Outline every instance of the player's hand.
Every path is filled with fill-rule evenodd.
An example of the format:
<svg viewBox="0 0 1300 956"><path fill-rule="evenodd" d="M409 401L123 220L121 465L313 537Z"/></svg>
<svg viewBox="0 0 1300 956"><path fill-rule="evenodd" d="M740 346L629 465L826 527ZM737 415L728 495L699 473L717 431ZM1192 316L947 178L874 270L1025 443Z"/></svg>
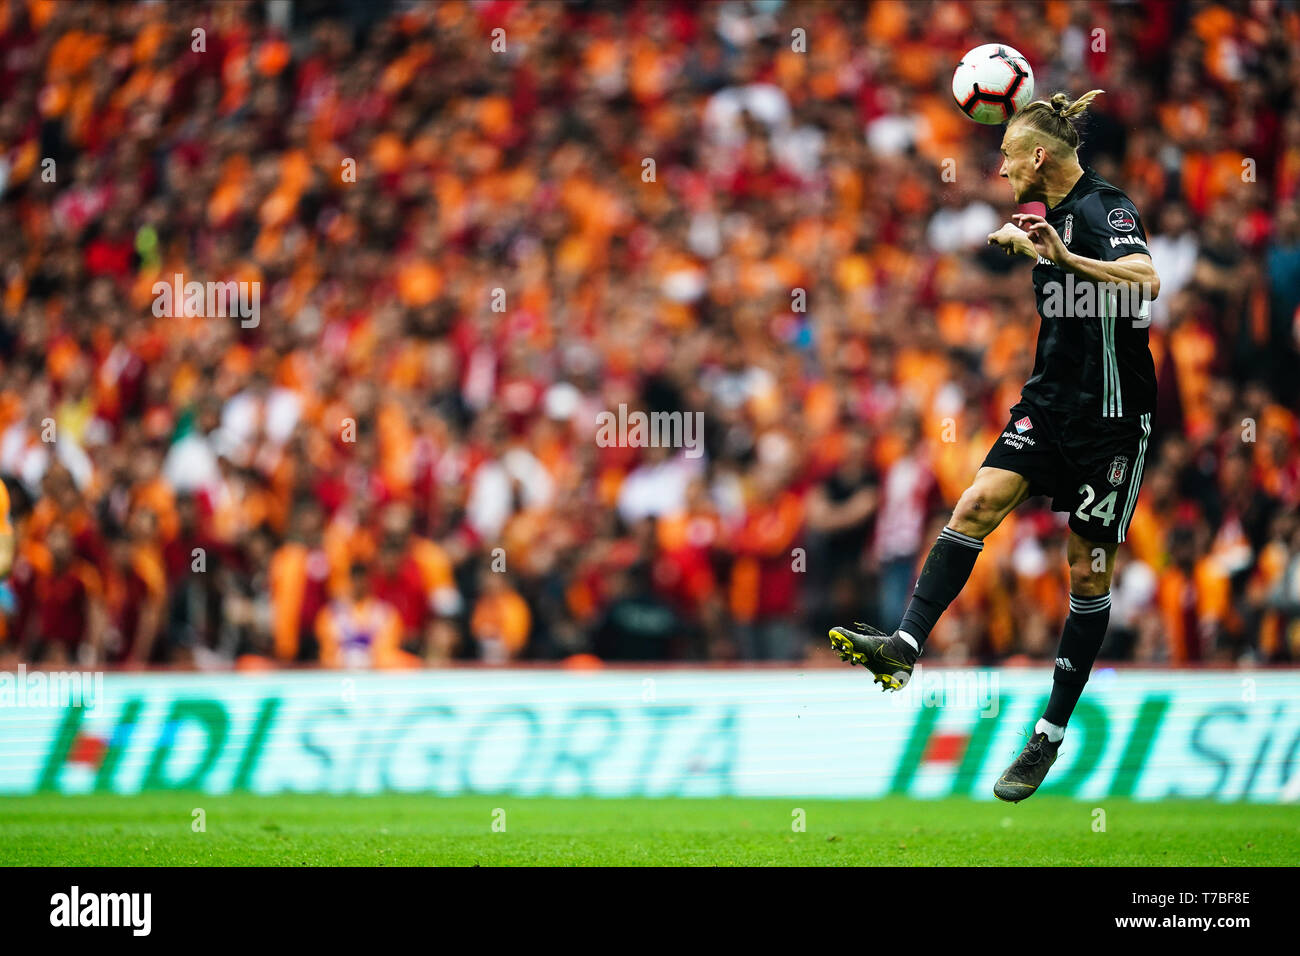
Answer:
<svg viewBox="0 0 1300 956"><path fill-rule="evenodd" d="M1036 254L1058 265L1063 265L1069 256L1069 252L1054 227L1047 222L1043 217L1030 214L1015 214L1013 219L1020 228L1024 230Z"/></svg>
<svg viewBox="0 0 1300 956"><path fill-rule="evenodd" d="M1011 223L1006 223L996 231L988 235L987 243L1003 248L1007 255L1022 254L1031 256L1035 255L1033 245L1024 231Z"/></svg>

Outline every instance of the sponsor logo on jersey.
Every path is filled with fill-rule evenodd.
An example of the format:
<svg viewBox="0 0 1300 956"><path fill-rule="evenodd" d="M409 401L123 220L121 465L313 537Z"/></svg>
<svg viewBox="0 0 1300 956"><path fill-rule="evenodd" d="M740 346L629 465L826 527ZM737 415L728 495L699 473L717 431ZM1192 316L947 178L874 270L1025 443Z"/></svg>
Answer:
<svg viewBox="0 0 1300 956"><path fill-rule="evenodd" d="M1111 227L1117 231L1126 233L1132 231L1136 226L1135 217L1126 210L1122 208L1116 208L1111 211L1108 216L1108 222Z"/></svg>
<svg viewBox="0 0 1300 956"><path fill-rule="evenodd" d="M1062 669L1068 671L1073 671L1076 669L1068 658L1057 658L1055 661L1056 665Z"/></svg>
<svg viewBox="0 0 1300 956"><path fill-rule="evenodd" d="M1014 423L1015 427L1021 435L1033 427L1031 422L1027 415Z"/></svg>
<svg viewBox="0 0 1300 956"><path fill-rule="evenodd" d="M1068 246L1071 242L1072 238L1074 217L1072 213L1067 214L1062 235L1064 244Z"/></svg>
<svg viewBox="0 0 1300 956"><path fill-rule="evenodd" d="M1116 456L1112 461L1108 475L1108 479L1112 486L1119 486L1122 482L1127 471L1128 459L1126 456Z"/></svg>
<svg viewBox="0 0 1300 956"><path fill-rule="evenodd" d="M1141 246L1146 249L1146 242L1135 236L1117 236L1109 238L1112 249L1121 244Z"/></svg>

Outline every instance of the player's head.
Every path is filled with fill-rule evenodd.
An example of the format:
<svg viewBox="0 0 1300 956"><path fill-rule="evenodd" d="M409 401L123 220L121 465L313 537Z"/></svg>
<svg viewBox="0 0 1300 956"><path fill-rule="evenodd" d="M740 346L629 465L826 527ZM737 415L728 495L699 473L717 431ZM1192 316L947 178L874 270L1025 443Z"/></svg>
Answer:
<svg viewBox="0 0 1300 956"><path fill-rule="evenodd" d="M1072 102L1066 93L1058 92L1048 101L1034 101L1015 114L1007 124L1002 143L1003 162L999 174L1008 180L1018 203L1042 200L1052 177L1064 171L1070 171L1078 166L1077 152L1081 139L1077 123L1094 97L1104 91L1092 90Z"/></svg>

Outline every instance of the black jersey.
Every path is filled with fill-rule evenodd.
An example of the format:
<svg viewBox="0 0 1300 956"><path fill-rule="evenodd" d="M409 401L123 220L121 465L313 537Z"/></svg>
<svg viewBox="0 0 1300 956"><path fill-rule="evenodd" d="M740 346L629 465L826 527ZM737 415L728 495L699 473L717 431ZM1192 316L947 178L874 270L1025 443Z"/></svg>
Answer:
<svg viewBox="0 0 1300 956"><path fill-rule="evenodd" d="M1087 419L1130 418L1155 411L1156 381L1148 334L1148 305L1137 291L1123 285L1089 282L1040 257L1032 273L1040 322L1034 369L1022 392L1024 399L1065 416ZM1112 261L1134 253L1149 253L1144 229L1136 208L1126 194L1088 169L1062 201L1045 215L1071 252L1087 258Z"/></svg>

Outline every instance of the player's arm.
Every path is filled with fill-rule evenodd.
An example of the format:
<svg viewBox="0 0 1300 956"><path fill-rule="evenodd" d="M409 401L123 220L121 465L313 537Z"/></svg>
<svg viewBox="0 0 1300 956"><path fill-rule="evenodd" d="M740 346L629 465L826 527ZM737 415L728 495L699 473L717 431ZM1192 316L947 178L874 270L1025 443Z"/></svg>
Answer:
<svg viewBox="0 0 1300 956"><path fill-rule="evenodd" d="M1054 228L1043 217L1029 214L1018 214L1012 218L1023 230L1034 249L1034 253L1052 261L1060 268L1085 280L1120 285L1138 286L1144 293L1143 298L1149 302L1159 295L1160 279L1148 254L1132 253L1113 260L1093 259L1073 253L1068 249Z"/></svg>
<svg viewBox="0 0 1300 956"><path fill-rule="evenodd" d="M1069 262L1061 264L1062 268L1088 280L1107 283L1135 285L1149 294L1143 296L1146 301L1157 299L1160 289L1160 280L1150 257L1142 253L1134 253L1113 261L1102 261L1069 254Z"/></svg>

